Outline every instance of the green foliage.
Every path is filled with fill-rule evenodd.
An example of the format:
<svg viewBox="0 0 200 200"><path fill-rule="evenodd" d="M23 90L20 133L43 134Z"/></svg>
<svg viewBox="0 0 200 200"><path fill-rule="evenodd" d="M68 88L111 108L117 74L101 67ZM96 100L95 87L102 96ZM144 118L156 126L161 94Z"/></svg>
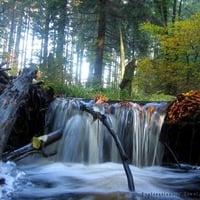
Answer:
<svg viewBox="0 0 200 200"><path fill-rule="evenodd" d="M54 81L47 79L44 80L45 85L46 85L53 88L56 95L64 95L66 91L66 88L64 84L60 81Z"/></svg>
<svg viewBox="0 0 200 200"><path fill-rule="evenodd" d="M87 99L94 99L97 94L102 94L102 95L107 97L110 100L114 100L119 99L119 89L115 88L102 88L98 87L98 88L89 87L85 87L81 85L70 85L72 86L67 86L66 85L65 90L66 88L65 93L64 95L68 97L84 98Z"/></svg>
<svg viewBox="0 0 200 200"><path fill-rule="evenodd" d="M65 96L70 97L82 98L89 99L93 98L92 93L92 89L88 88L83 87L85 86L79 85L70 85L72 86L68 86L66 87Z"/></svg>
<svg viewBox="0 0 200 200"><path fill-rule="evenodd" d="M119 88L113 87L110 87L106 88L102 88L101 91L100 89L98 93L103 94L101 95L105 96L110 100L118 100L120 97L120 92ZM96 92L95 90L94 93Z"/></svg>
<svg viewBox="0 0 200 200"><path fill-rule="evenodd" d="M152 94L146 95L142 93L138 93L134 94L133 102L134 101L156 101L154 102L159 101L172 101L176 98L174 96L168 95L165 94L161 92L156 92L158 93L154 93Z"/></svg>
<svg viewBox="0 0 200 200"><path fill-rule="evenodd" d="M158 92L156 93L155 93L147 97L147 101L171 101L175 100L176 97L175 96L167 95L163 93Z"/></svg>
<svg viewBox="0 0 200 200"><path fill-rule="evenodd" d="M124 101L122 100L137 101L171 101L175 98L173 96L167 95L161 92L157 92L153 94L148 93L150 94L143 93L143 91L136 92L134 93L132 99L129 95L128 92L122 91L125 93L121 94L121 99L120 96L120 89L117 87L112 86L114 87L103 88L99 87L97 88L87 87L80 85L67 85L60 82L53 82L45 81L46 85L51 86L54 90L56 95L61 96L77 98L90 99L94 99L97 94L101 94L106 97L111 101L114 100L119 100Z"/></svg>
<svg viewBox="0 0 200 200"><path fill-rule="evenodd" d="M122 100L126 100L131 99L129 92L127 89L122 89L124 90L120 90L120 99Z"/></svg>
<svg viewBox="0 0 200 200"><path fill-rule="evenodd" d="M144 30L148 32L157 44L155 48L159 49L159 53L154 54L152 58L144 58L140 59L138 63L138 67L136 77L136 82L139 90L141 90L148 95L160 91L165 94L174 95L190 90L198 90L200 86L200 71L199 67L200 57L199 53L200 47L200 37L199 33L200 27L200 13L197 13L190 18L186 20L176 22L165 27L160 27L149 23L141 25L141 30Z"/></svg>
<svg viewBox="0 0 200 200"><path fill-rule="evenodd" d="M12 67L10 71L9 72L10 75L15 76L17 75L19 71L18 72L18 68L17 65L12 65Z"/></svg>
<svg viewBox="0 0 200 200"><path fill-rule="evenodd" d="M96 90L90 89L88 93L87 92L88 90L88 88L84 88L85 94L86 92L88 94L87 98L92 99L97 95L95 94L102 94L102 95L107 97L108 99L112 101L113 100L117 100L124 101L122 100L135 101L171 101L175 99L175 97L170 95L167 95L161 92L157 92L152 94L148 94L148 95L141 92L137 92L132 95L132 97L131 98L127 91L127 94L126 91L123 91L124 93L120 95L120 90L117 88L104 88L98 91ZM76 95L77 94L77 91L75 90L74 91ZM82 95L78 97L83 97L83 95ZM121 99L120 97L121 95Z"/></svg>

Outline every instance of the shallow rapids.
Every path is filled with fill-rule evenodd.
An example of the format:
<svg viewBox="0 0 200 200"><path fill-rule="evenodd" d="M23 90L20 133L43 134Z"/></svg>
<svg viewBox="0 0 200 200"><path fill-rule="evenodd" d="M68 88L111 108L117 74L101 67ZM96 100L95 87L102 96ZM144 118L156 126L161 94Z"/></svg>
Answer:
<svg viewBox="0 0 200 200"><path fill-rule="evenodd" d="M4 165L4 173L1 166L1 176L5 178L6 184L1 186L1 191L9 191L9 193L2 195L0 199L16 199L14 200L31 199L55 200L59 199L80 200L110 199L127 200L133 199L134 200L152 200L154 199L159 200L168 199L166 200L199 199L200 197L200 190L199 186L200 182L200 170L196 168L185 169L169 168L158 166L139 168L132 165L130 167L134 177L136 192L131 193L128 189L126 177L121 164L107 162L109 163L95 164L90 165L59 162L54 162L42 160L38 161L34 164L27 164L30 160L23 164L15 165L13 162L12 167L12 173L8 172L11 166L10 163Z"/></svg>
<svg viewBox="0 0 200 200"><path fill-rule="evenodd" d="M111 105L95 105L91 102L81 102L80 100L68 99L56 99L51 105L47 113L46 120L46 129L47 133L54 131L61 128L63 131L62 139L45 148L45 152L52 154L56 151L56 155L49 158L44 158L39 154L34 154L16 163L10 162L4 163L0 162L0 199L5 200L33 200L37 199L44 200L106 200L166 200L183 200L200 199L200 168L186 165L181 168L175 167L165 167L161 166L163 154L163 147L159 140L160 132L165 115L166 104L160 103L155 103L143 105L139 105L134 103L129 103L122 105L118 103ZM83 103L106 116L111 127L118 135L127 155L135 186L135 192L130 192L128 187L127 180L119 154L118 150L111 136L108 131L99 120L95 119L90 114L80 110L80 104Z"/></svg>

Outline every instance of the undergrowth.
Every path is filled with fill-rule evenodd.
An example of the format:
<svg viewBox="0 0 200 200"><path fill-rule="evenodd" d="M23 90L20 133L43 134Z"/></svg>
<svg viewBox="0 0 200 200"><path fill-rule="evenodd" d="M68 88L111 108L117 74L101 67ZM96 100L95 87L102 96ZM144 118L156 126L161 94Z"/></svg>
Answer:
<svg viewBox="0 0 200 200"><path fill-rule="evenodd" d="M105 88L97 87L86 87L82 85L67 85L62 83L56 82L57 83L50 82L46 82L46 84L50 86L54 89L55 93L56 96L60 96L77 98L90 99L94 99L97 94L101 94L105 96L110 100L119 100L124 101L122 100L135 101L172 101L176 98L175 97L158 92L154 94L148 95L141 92L136 92L134 93L130 96L126 91L122 93L118 87L109 87Z"/></svg>

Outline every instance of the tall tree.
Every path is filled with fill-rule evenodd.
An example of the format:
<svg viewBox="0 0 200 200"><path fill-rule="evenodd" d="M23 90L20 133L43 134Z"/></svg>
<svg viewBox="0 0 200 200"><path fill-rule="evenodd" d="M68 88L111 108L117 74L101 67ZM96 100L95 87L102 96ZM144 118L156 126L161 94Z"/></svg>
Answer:
<svg viewBox="0 0 200 200"><path fill-rule="evenodd" d="M46 1L46 7L44 17L44 25L43 38L44 42L43 49L43 65L42 65L45 71L46 70L48 69L48 51L49 37L49 33L51 18L51 3L50 1Z"/></svg>
<svg viewBox="0 0 200 200"><path fill-rule="evenodd" d="M119 85L121 71L119 62L120 58L120 35L119 26L122 31L125 55L125 59L128 63L134 57L145 56L150 54L156 43L151 43L151 39L144 34L139 29L139 24L146 21L150 21L163 26L171 21L188 17L199 8L200 3L194 0L172 0L168 1L164 0L151 0L153 1L139 0L126 1L118 0L73 0L69 1L61 0L54 0L34 1L30 0L24 1L8 0L2 0L0 3L0 51L1 55L7 53L10 47L18 54L21 61L27 65L31 59L32 62L40 62L41 66L44 66L43 70L50 71L53 76L58 75L59 79L70 80L71 83L79 83L81 74L84 70L84 64L83 59L89 61L91 75L95 77L91 79L95 85L102 86L102 79L106 86ZM53 60L50 68L48 65L50 60ZM15 7L11 6L13 2L17 3ZM31 43L31 38L34 45L26 45ZM6 34L7 28L11 29ZM50 59L47 58L51 52ZM34 59L29 57L34 55ZM12 17L13 13L15 17Z"/></svg>
<svg viewBox="0 0 200 200"><path fill-rule="evenodd" d="M97 45L96 53L96 57L95 61L94 70L93 85L96 86L102 86L102 79L103 65L103 61L104 47L105 43L106 25L106 6L107 0L99 0L99 11L98 28Z"/></svg>
<svg viewBox="0 0 200 200"><path fill-rule="evenodd" d="M58 78L59 76L62 80L63 78L63 71L64 57L64 53L65 35L66 18L67 2L66 0L61 0L57 6L58 18L56 23L57 27L57 39L56 56L56 64L58 68ZM57 3L56 1L55 3Z"/></svg>
<svg viewBox="0 0 200 200"><path fill-rule="evenodd" d="M10 54L14 46L14 32L16 27L16 23L15 19L16 15L15 17L16 11L16 2L17 4L16 0L11 0L11 8L10 23L10 29L9 34L8 47L8 51Z"/></svg>
<svg viewBox="0 0 200 200"><path fill-rule="evenodd" d="M161 18L161 22L163 26L167 26L168 22L168 17L169 9L168 11L169 7L168 6L170 1L166 0L154 0L155 7Z"/></svg>
<svg viewBox="0 0 200 200"><path fill-rule="evenodd" d="M7 61L6 60L5 56L4 56L7 51L7 45L9 28L8 26L9 22L8 18L9 14L8 16L9 10L9 3L5 1L0 1L0 63L3 62Z"/></svg>

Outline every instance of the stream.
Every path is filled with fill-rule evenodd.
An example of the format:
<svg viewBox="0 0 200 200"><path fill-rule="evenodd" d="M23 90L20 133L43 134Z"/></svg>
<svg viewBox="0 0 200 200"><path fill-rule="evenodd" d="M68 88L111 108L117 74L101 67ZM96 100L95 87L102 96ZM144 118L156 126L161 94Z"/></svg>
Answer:
<svg viewBox="0 0 200 200"><path fill-rule="evenodd" d="M14 199L18 200L29 199L37 199L52 200L56 199L83 200L96 200L110 199L127 200L131 199L136 200L161 200L165 199L169 200L190 199L200 199L200 167L181 164L181 168L175 165L169 166L162 166L163 146L159 141L159 136L165 115L166 103L150 103L143 105L129 102L122 104L119 103L96 105L91 101L86 102L79 99L71 99L57 98L50 106L46 116L46 133L62 128L63 130L63 135L61 140L54 143L46 148L47 153L57 152L53 157L45 158L38 154L33 154L15 163L9 161L5 163L0 162L0 198L5 200ZM127 179L117 147L105 126L97 119L79 108L83 104L106 116L109 124L118 136L122 144L127 155L130 169L134 180L135 188L135 192L130 192L127 183Z"/></svg>

